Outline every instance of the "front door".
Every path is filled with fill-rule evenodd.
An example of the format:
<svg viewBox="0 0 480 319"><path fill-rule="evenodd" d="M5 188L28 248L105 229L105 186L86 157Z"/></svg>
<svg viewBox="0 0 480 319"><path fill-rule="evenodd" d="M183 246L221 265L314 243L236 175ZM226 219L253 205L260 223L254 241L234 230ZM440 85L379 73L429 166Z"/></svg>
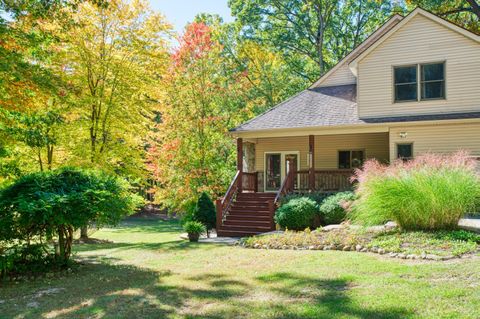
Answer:
<svg viewBox="0 0 480 319"><path fill-rule="evenodd" d="M265 159L266 157L265 182L265 191L274 191L279 189L282 181L281 177L282 173L281 166L282 168L281 161L281 153L267 153Z"/></svg>
<svg viewBox="0 0 480 319"><path fill-rule="evenodd" d="M279 190L285 178L290 170L297 170L298 166L299 155L298 152L274 152L270 153L265 153L265 191L270 192ZM295 179L295 183L297 182Z"/></svg>

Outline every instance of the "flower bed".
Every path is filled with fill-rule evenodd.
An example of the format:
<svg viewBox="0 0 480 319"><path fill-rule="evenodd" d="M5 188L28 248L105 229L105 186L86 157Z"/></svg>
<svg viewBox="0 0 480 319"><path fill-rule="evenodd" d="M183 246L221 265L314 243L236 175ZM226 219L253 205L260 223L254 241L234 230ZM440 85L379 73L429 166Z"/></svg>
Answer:
<svg viewBox="0 0 480 319"><path fill-rule="evenodd" d="M371 252L403 259L417 259L446 260L477 252L479 253L480 235L462 230L438 232L403 232L399 230L383 226L363 228L353 226L333 225L330 227L320 228L314 231L305 230L301 232L287 231L281 233L258 236L247 238L241 241L241 245L248 248L267 249L289 249L312 250L335 250L365 252Z"/></svg>

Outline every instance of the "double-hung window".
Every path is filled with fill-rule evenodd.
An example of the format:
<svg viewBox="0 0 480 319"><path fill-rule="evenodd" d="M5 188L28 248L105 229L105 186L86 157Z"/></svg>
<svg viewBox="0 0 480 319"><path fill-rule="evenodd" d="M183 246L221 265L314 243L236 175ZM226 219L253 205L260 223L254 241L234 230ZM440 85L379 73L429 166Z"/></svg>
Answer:
<svg viewBox="0 0 480 319"><path fill-rule="evenodd" d="M420 64L394 67L394 102L404 102L424 100L441 99L445 99L445 62L440 63L436 63Z"/></svg>

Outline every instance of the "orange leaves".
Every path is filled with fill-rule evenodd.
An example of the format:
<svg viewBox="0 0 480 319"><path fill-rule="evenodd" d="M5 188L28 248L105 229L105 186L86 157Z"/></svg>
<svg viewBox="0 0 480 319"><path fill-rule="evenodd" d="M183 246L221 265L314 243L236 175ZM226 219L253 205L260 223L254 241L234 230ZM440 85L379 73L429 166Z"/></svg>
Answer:
<svg viewBox="0 0 480 319"><path fill-rule="evenodd" d="M175 67L182 67L194 60L200 59L207 55L210 50L217 44L212 40L210 28L206 24L194 22L187 26L184 34L179 38L180 46L172 55Z"/></svg>

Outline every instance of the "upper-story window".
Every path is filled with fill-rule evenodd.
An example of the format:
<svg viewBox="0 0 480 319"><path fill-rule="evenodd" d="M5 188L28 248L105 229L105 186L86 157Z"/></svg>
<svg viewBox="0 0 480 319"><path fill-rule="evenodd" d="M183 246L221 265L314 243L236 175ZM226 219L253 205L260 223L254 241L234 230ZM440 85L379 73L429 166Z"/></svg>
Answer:
<svg viewBox="0 0 480 319"><path fill-rule="evenodd" d="M417 99L418 88L417 87L417 65L411 66L394 67L395 87L395 101L416 101Z"/></svg>
<svg viewBox="0 0 480 319"><path fill-rule="evenodd" d="M445 98L445 64L443 63L435 63L421 64L406 66L394 67L394 86L395 94L394 98L395 102L401 102L436 99L441 99Z"/></svg>
<svg viewBox="0 0 480 319"><path fill-rule="evenodd" d="M436 63L432 64L421 64L421 100L436 99L440 99L445 98L445 80L444 63Z"/></svg>

